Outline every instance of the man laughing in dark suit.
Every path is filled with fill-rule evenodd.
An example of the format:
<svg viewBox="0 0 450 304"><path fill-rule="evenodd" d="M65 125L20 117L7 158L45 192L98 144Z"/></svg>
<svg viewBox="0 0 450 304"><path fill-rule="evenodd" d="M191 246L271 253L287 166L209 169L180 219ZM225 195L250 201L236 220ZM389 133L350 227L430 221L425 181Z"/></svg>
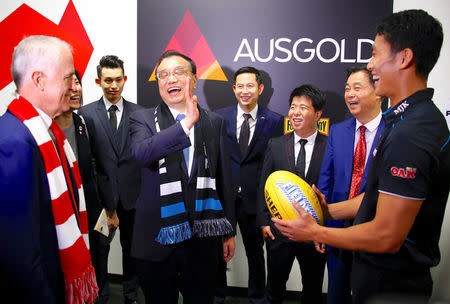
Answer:
<svg viewBox="0 0 450 304"><path fill-rule="evenodd" d="M177 304L180 291L185 304L212 304L216 285L215 281L218 264L218 240L222 240L223 259L228 262L234 254L234 231L235 223L234 206L229 198L230 173L229 158L225 137L225 124L222 118L216 114L206 111L197 105L197 98L193 93L197 81L195 63L188 57L176 51L167 51L160 58L156 67L156 74L161 100L157 107L134 112L130 118L131 152L141 166L142 178L141 192L136 205L136 219L133 237L132 254L137 258L139 279L146 298L146 303Z"/></svg>
<svg viewBox="0 0 450 304"><path fill-rule="evenodd" d="M258 203L260 207L258 214L258 219L266 242L267 254L268 280L266 293L267 301L271 304L282 303L286 293L286 285L294 260L297 259L301 272L303 285L301 303L320 303L322 295L322 286L325 263L325 256L315 250L313 242L293 242L287 239L273 224L264 199L264 184L270 174L275 171L284 170L295 173L311 185L317 182L326 145L327 137L317 132L317 124L322 114L322 109L325 103L325 97L318 89L310 85L302 85L292 91L290 97L289 120L295 132L270 140L265 155L258 194Z"/></svg>

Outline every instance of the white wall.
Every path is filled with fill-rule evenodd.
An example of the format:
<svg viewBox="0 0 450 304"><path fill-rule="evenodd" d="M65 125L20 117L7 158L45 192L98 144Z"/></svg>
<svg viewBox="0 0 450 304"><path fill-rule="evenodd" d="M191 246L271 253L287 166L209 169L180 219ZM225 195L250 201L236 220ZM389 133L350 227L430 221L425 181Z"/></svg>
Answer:
<svg viewBox="0 0 450 304"><path fill-rule="evenodd" d="M73 0L74 4L94 47L94 51L85 73L83 80L84 100L88 103L98 99L101 95L101 89L95 85L96 67L100 58L107 54L115 54L125 61L125 69L128 79L123 94L129 100L136 101L137 95L137 15L137 1L106 0ZM394 0L394 11L415 8L423 8L442 22L445 34L443 47L440 58L429 79L429 86L435 88L434 101L442 111L450 104L450 89L448 84L450 77L450 62L449 58L450 50L450 0ZM450 230L450 208L447 208L444 220L440 245L442 256L442 260L439 266L432 270L435 283L433 298L433 302L450 303L450 239L448 231ZM0 2L0 22L23 3L28 5L57 24L58 24L69 0L54 1L50 0L39 0L25 1L9 0ZM229 266L230 270L228 277L229 285L234 286L245 287L247 283L247 270L245 254L240 237L238 234L236 254ZM109 269L111 273L121 274L121 259L119 239L118 233L112 244L109 262ZM0 115L5 110L13 95L15 88L11 83L9 86L0 91ZM297 263L293 268L288 285L289 290L301 290L300 275ZM326 291L326 279L322 290Z"/></svg>

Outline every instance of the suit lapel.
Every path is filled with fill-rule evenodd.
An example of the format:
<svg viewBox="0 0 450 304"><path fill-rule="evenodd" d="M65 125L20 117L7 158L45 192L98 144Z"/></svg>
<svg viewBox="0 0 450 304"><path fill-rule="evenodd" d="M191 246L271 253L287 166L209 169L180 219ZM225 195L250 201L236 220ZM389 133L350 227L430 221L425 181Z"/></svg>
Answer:
<svg viewBox="0 0 450 304"><path fill-rule="evenodd" d="M228 125L227 132L229 132L227 135L231 138L232 146L231 148L230 146L232 157L235 157L236 162L239 162L241 159L240 152L240 148L237 139L236 127L237 125L237 106L232 108L230 115L225 115Z"/></svg>
<svg viewBox="0 0 450 304"><path fill-rule="evenodd" d="M259 137L263 130L265 126L265 112L263 108L259 106L256 119L256 123L254 132L251 140L244 156L242 159L243 160L250 155L256 144L257 138Z"/></svg>
<svg viewBox="0 0 450 304"><path fill-rule="evenodd" d="M290 171L296 174L295 162L295 158L294 139L294 132L291 132L291 133L285 136L286 140L285 149L284 147L285 153L285 159L289 160L288 161L288 166L290 169Z"/></svg>
<svg viewBox="0 0 450 304"><path fill-rule="evenodd" d="M353 160L354 148L355 134L356 120L354 117L346 127L346 131L343 137L339 139L341 141L341 145L339 147L344 152L340 155L344 155L347 159L343 160L344 166L345 180L351 180L353 167Z"/></svg>
<svg viewBox="0 0 450 304"><path fill-rule="evenodd" d="M311 157L310 163L308 169L308 171L305 176L306 181L310 184L312 184L311 182L315 181L321 166L322 159L321 155L323 155L324 146L326 142L323 137L319 132L316 137Z"/></svg>
<svg viewBox="0 0 450 304"><path fill-rule="evenodd" d="M103 128L105 133L110 141L114 151L118 156L118 152L117 141L114 135L112 130L104 103L102 99L101 98L98 102L96 109L96 113L99 121Z"/></svg>
<svg viewBox="0 0 450 304"><path fill-rule="evenodd" d="M384 120L385 119L381 119L375 136L373 141L372 146L369 153L369 157L363 174L363 178L361 186L365 186L365 181L366 183L367 176L370 166L371 161L373 157L373 152L375 148L377 145L382 133L383 133L385 123Z"/></svg>
<svg viewBox="0 0 450 304"><path fill-rule="evenodd" d="M122 154L124 149L127 145L128 134L129 130L128 118L130 113L130 110L126 101L124 99L123 101L123 111L121 119L118 130L117 131L117 138L118 148L119 154Z"/></svg>

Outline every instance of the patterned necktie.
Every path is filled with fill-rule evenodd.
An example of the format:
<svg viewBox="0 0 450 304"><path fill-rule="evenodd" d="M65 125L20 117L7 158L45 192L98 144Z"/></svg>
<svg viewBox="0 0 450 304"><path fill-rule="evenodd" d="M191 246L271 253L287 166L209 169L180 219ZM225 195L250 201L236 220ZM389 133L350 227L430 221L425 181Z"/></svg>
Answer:
<svg viewBox="0 0 450 304"><path fill-rule="evenodd" d="M301 146L298 155L296 165L296 169L299 176L303 179L305 178L305 161L306 163L305 157L306 159L305 145L308 141L305 139L300 139L299 142Z"/></svg>
<svg viewBox="0 0 450 304"><path fill-rule="evenodd" d="M183 153L186 165L186 168L188 172L189 170L189 147L183 149ZM177 115L176 120L176 121L180 122L182 120L186 117L185 114L180 113L180 114Z"/></svg>
<svg viewBox="0 0 450 304"><path fill-rule="evenodd" d="M119 108L115 105L111 105L109 109L108 110L109 114L109 118L110 124L114 132L115 131L117 130L117 117L116 112L118 109Z"/></svg>
<svg viewBox="0 0 450 304"><path fill-rule="evenodd" d="M239 143L241 153L242 157L244 155L246 151L248 146L250 133L249 120L251 117L251 115L247 113L244 113L243 116L244 117L244 121L241 126L240 132Z"/></svg>
<svg viewBox="0 0 450 304"><path fill-rule="evenodd" d="M365 134L366 126L359 126L360 133L360 137L354 154L353 164L353 168L349 198L350 200L358 195L364 171L366 155L366 145Z"/></svg>

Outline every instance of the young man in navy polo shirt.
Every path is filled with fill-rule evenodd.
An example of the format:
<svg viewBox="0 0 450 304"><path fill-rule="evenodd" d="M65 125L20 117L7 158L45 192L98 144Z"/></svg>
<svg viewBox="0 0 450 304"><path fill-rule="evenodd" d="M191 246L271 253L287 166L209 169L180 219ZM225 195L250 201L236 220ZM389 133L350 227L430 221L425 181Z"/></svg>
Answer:
<svg viewBox="0 0 450 304"><path fill-rule="evenodd" d="M354 303L364 303L369 300L393 303L427 302L432 292L431 268L439 263L440 257L438 245L441 227L449 190L450 156L448 127L442 114L432 101L433 89L427 88L428 75L438 59L443 39L442 25L436 19L421 10L409 10L396 13L382 20L377 27L377 33L373 47L373 56L368 66L374 77L376 95L389 97L391 108L384 113L386 127L374 153L365 192L354 199L326 206L324 196L320 195L322 206L331 219L355 218L353 226L341 229L317 226L311 216L297 206L301 219L288 222L273 219L280 231L291 239L298 241L312 241L355 251L352 269L351 288Z"/></svg>

